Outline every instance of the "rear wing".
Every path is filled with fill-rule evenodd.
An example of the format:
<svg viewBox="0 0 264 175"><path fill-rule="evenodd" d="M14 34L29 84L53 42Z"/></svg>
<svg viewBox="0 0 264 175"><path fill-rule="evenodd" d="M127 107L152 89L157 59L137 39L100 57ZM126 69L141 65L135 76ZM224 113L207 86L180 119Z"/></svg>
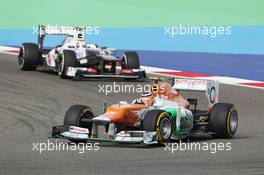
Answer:
<svg viewBox="0 0 264 175"><path fill-rule="evenodd" d="M176 89L177 90L181 90L198 91L205 92L209 103L209 107L212 108L214 104L218 103L219 97L219 82L217 81L200 79L188 78L174 78L172 85L172 87Z"/></svg>
<svg viewBox="0 0 264 175"><path fill-rule="evenodd" d="M43 25L39 25L38 28L38 34L41 35L73 35L71 36L76 35L80 34L78 33L83 33L85 29L85 27L79 26L56 26L46 25L48 26Z"/></svg>
<svg viewBox="0 0 264 175"><path fill-rule="evenodd" d="M85 27L79 26L56 26L46 25L48 26L43 25L39 25L38 28L38 45L41 50L43 46L43 41L45 36L48 35L65 35L75 37L79 39L79 40L83 40L84 38Z"/></svg>

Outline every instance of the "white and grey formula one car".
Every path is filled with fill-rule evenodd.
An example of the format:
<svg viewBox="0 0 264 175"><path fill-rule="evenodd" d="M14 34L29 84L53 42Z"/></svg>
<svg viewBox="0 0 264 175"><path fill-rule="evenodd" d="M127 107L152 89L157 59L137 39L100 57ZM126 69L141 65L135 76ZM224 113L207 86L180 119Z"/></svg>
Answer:
<svg viewBox="0 0 264 175"><path fill-rule="evenodd" d="M68 78L77 76L95 78L124 78L129 79L146 78L145 70L140 69L140 63L138 55L136 52L129 51L124 53L123 57L120 59L114 55L114 50L103 47L99 47L95 44L87 44L84 39L84 27L64 26L42 26L44 25L38 27L38 44L32 43L23 43L20 47L18 58L19 68L22 70L35 70L39 67L44 67L57 73L62 78ZM44 39L46 35L65 35L65 38L62 43L54 48L50 49L43 48Z"/></svg>

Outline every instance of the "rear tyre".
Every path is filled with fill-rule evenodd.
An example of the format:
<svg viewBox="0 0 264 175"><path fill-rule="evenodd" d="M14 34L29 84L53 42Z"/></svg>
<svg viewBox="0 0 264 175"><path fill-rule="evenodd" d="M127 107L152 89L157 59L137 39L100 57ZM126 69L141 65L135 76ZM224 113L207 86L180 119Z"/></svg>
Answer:
<svg viewBox="0 0 264 175"><path fill-rule="evenodd" d="M92 129L92 123L90 123L82 121L84 119L92 119L94 116L92 112L90 107L83 105L72 105L68 110L65 115L64 120L64 125L69 126L75 126L89 129L89 137L90 137ZM77 141L75 140L69 140L75 142Z"/></svg>
<svg viewBox="0 0 264 175"><path fill-rule="evenodd" d="M68 78L67 73L68 67L76 67L77 65L77 60L75 52L71 50L64 50L59 58L58 73L59 76L63 79L64 79Z"/></svg>
<svg viewBox="0 0 264 175"><path fill-rule="evenodd" d="M158 143L163 144L167 143L170 140L172 132L172 125L171 120L167 112L166 112L162 110L149 110L144 116L143 122L142 124L142 128L144 131L155 132L156 130L157 134L157 139Z"/></svg>
<svg viewBox="0 0 264 175"><path fill-rule="evenodd" d="M216 133L212 135L212 137L222 139L228 139L233 138L236 132L238 124L238 115L237 110L236 110L234 105L233 104L225 103L218 103L214 105L211 112L210 111L209 120L209 127L212 132L214 132Z"/></svg>
<svg viewBox="0 0 264 175"><path fill-rule="evenodd" d="M37 67L40 63L40 52L37 44L31 43L23 43L20 47L18 56L18 60L19 68L24 71L36 70Z"/></svg>
<svg viewBox="0 0 264 175"><path fill-rule="evenodd" d="M125 52L124 56L123 54L122 63L122 68L125 69L139 69L140 67L140 63L138 54L135 52Z"/></svg>

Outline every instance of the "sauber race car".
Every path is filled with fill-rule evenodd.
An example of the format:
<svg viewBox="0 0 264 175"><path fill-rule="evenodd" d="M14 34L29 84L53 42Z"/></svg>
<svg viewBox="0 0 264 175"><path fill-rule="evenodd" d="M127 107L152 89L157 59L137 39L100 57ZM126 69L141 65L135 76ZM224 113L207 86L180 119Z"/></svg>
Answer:
<svg viewBox="0 0 264 175"><path fill-rule="evenodd" d="M218 90L219 86L217 81L179 78L175 78L172 85L166 82L159 82L153 85L150 92L135 100L131 103L123 102L109 106L102 115L94 116L91 108L85 105L74 105L69 108L64 119L64 125L53 127L52 133L52 137L58 138L62 138L77 142L90 140L107 141L122 143L142 143L147 145L152 144L163 144L173 140L177 140L185 138L189 136L206 135L210 135L215 138L221 138L228 139L233 137L236 132L238 124L238 114L234 105L227 103L218 103ZM185 103L185 99L180 95L179 90L200 91L204 91L208 100L208 110L201 110L197 109L198 100L194 98L186 100L189 103Z"/></svg>
<svg viewBox="0 0 264 175"><path fill-rule="evenodd" d="M129 79L146 78L145 70L140 69L140 63L138 55L136 52L129 51L124 53L123 57L120 59L113 55L115 50L104 47L99 47L95 44L86 44L84 38L84 27L62 26L38 26L38 44L32 43L23 43L20 48L18 58L19 68L22 70L35 70L39 67L44 67L50 70L58 73L61 78L66 78L79 76L84 77L90 77L97 78L101 77L110 78L124 78ZM65 35L65 39L58 45L52 49L43 48L44 39L46 35Z"/></svg>

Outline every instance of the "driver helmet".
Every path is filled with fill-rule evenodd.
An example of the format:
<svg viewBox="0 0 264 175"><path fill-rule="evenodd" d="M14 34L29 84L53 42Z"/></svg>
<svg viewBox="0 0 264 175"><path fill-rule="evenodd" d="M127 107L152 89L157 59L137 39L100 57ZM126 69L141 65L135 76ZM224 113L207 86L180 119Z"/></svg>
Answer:
<svg viewBox="0 0 264 175"><path fill-rule="evenodd" d="M153 105L154 101L154 97L152 93L150 92L145 92L141 95L140 99L141 97L142 102L146 105L150 106Z"/></svg>
<svg viewBox="0 0 264 175"><path fill-rule="evenodd" d="M143 93L140 97L140 98L136 99L131 103L133 104L141 104L145 105L152 106L154 102L154 97L152 93L150 92L147 92Z"/></svg>

